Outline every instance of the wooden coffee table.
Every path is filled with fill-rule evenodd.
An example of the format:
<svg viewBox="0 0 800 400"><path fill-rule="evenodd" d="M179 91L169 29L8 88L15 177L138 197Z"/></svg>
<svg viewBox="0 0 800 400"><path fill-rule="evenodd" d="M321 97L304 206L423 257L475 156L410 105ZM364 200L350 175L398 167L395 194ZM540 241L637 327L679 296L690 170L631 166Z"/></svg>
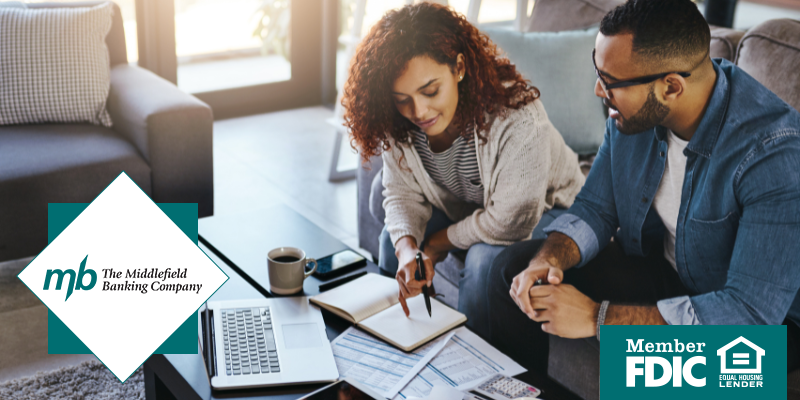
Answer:
<svg viewBox="0 0 800 400"><path fill-rule="evenodd" d="M266 269L266 253L275 247L288 246L301 248L312 258L320 258L347 249L346 245L325 232L287 206L277 206L237 216L210 217L199 221L200 248L231 278L209 299L215 301L271 297ZM198 342L198 354L182 355L153 355L144 364L146 399L151 400L178 399L251 399L294 400L319 388L324 385L300 385L226 391L217 391L211 389L202 354ZM544 390L544 398L552 400L561 399L578 399L578 397L544 376L531 371L516 377ZM328 338L332 340L351 326L349 322L322 309ZM312 296L319 293L319 285L324 282L312 276L305 280L303 293L298 295ZM369 261L366 266L343 275L345 276L363 271L378 273L377 265Z"/></svg>

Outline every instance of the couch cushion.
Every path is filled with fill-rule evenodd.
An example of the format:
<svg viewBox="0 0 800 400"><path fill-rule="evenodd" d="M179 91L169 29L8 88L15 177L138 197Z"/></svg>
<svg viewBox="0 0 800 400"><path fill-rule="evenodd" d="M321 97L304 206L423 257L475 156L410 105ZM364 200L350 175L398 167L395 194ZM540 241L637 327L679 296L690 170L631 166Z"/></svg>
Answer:
<svg viewBox="0 0 800 400"><path fill-rule="evenodd" d="M746 32L727 28L711 26L710 57L715 58L723 58L734 62L737 46Z"/></svg>
<svg viewBox="0 0 800 400"><path fill-rule="evenodd" d="M493 42L499 46L522 74L541 92L541 99L549 118L571 148L578 153L595 153L602 142L606 119L601 99L595 96L593 89L597 79L592 66L591 55L598 29L574 31L556 32L523 33L501 28L484 29Z"/></svg>
<svg viewBox="0 0 800 400"><path fill-rule="evenodd" d="M0 226L14 228L0 230L0 261L33 255L42 250L47 243L47 203L89 203L124 170L146 193L150 195L150 169L132 145L118 136L110 129L88 124L49 124L0 127Z"/></svg>
<svg viewBox="0 0 800 400"><path fill-rule="evenodd" d="M531 15L526 26L523 30L527 32L551 32L584 29L597 25L608 12L625 1L623 0L536 0Z"/></svg>
<svg viewBox="0 0 800 400"><path fill-rule="evenodd" d="M800 64L800 21L788 19L775 19L760 24L748 31L741 40L736 59L736 64L794 108L800 110L800 74L797 69Z"/></svg>
<svg viewBox="0 0 800 400"><path fill-rule="evenodd" d="M374 176L370 190L371 192L369 202L369 208L370 214L374 217L376 221L383 225L385 220L385 211L383 207L383 202L384 198L383 194L384 187L382 183L382 167L381 170Z"/></svg>

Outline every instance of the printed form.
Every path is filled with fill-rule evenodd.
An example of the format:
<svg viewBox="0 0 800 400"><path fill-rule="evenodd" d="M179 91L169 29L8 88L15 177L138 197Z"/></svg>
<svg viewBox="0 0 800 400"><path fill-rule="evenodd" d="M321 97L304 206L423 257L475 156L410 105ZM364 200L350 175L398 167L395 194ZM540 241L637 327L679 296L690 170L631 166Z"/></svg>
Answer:
<svg viewBox="0 0 800 400"><path fill-rule="evenodd" d="M448 343L454 332L450 332L436 339L412 352L406 353L354 327L350 327L332 342L333 353L341 379L350 378L373 388L386 398L391 399L423 369Z"/></svg>
<svg viewBox="0 0 800 400"><path fill-rule="evenodd" d="M426 365L424 369L395 396L394 400L416 397L425 398L429 395L434 385L439 386L449 386L461 391L465 391L473 388L491 376L499 373L510 377L525 372L524 368L464 327L453 330L453 336L443 349Z"/></svg>

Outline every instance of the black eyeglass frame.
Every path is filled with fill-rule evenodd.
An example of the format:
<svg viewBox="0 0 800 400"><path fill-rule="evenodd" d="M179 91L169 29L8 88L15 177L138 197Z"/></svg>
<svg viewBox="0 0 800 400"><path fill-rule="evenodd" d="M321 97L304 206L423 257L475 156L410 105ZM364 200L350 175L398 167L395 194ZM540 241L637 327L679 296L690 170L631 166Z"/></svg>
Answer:
<svg viewBox="0 0 800 400"><path fill-rule="evenodd" d="M596 75L600 81L604 91L607 95L610 94L609 90L619 88L634 86L649 83L667 76L671 74L677 74L685 78L691 76L691 73L687 72L668 72L646 76L613 83L610 84L605 81L596 65L595 56L596 49L592 49L592 59Z"/></svg>

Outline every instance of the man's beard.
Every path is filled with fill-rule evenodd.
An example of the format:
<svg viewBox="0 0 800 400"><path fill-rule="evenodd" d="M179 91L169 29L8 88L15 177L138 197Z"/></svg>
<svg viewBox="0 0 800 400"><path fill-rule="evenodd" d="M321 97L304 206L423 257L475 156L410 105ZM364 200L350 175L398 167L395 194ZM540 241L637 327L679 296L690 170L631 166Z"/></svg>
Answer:
<svg viewBox="0 0 800 400"><path fill-rule="evenodd" d="M629 118L622 118L620 113L620 118L615 120L615 125L620 132L626 135L632 135L647 131L662 123L670 111L670 108L658 101L654 92L654 86L651 86L647 99L641 109L634 115ZM608 101L604 98L604 103L611 108L613 108Z"/></svg>

